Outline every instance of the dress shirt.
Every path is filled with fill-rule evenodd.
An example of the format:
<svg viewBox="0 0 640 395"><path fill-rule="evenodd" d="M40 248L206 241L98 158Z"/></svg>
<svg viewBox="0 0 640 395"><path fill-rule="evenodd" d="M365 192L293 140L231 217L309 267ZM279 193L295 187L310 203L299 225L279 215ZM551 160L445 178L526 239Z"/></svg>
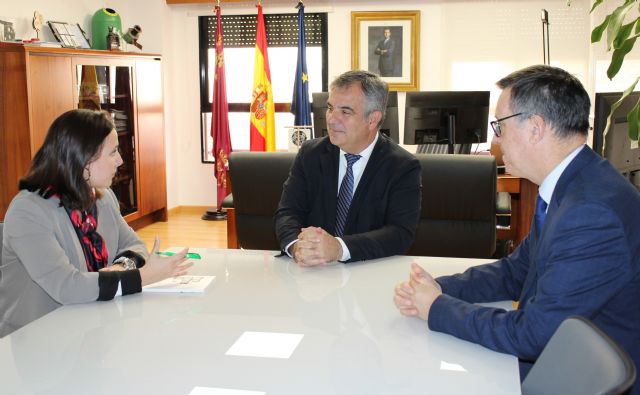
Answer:
<svg viewBox="0 0 640 395"><path fill-rule="evenodd" d="M584 144L577 148L573 151L554 168L545 178L541 184L539 188L539 194L544 201L548 204L551 200L552 195L556 185L560 177L564 171L571 162L585 146Z"/></svg>
<svg viewBox="0 0 640 395"><path fill-rule="evenodd" d="M377 132L374 139L369 146L359 153L356 153L362 157L356 162L352 166L354 181L353 194L355 194L358 184L365 169L374 147L379 137ZM340 189L340 185L345 175L347 167L347 163L345 155L347 153L340 148L339 163L338 186L338 194ZM336 237L342 247L342 257L338 260L343 262L349 260L351 256L350 252L341 237Z"/></svg>

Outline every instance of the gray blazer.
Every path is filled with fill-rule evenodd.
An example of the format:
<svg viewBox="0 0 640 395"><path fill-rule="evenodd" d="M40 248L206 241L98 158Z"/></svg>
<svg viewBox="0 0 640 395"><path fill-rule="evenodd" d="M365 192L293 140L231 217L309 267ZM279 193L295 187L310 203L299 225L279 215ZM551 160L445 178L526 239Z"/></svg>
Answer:
<svg viewBox="0 0 640 395"><path fill-rule="evenodd" d="M61 305L96 301L99 293L97 272L88 272L82 248L68 215L57 198L44 199L35 193L21 190L11 202L5 218L2 255L0 270L0 338L57 308ZM97 201L98 215L98 231L105 241L110 261L122 251L131 250L147 258L148 254L145 245L126 223L120 214L116 197L111 190L102 190L103 196Z"/></svg>

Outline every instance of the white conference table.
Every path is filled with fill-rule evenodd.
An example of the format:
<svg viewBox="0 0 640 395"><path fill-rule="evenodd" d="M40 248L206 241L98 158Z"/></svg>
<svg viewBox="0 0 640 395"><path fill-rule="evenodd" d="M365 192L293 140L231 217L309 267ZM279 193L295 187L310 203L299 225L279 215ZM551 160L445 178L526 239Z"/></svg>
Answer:
<svg viewBox="0 0 640 395"><path fill-rule="evenodd" d="M408 277L410 263L415 260L436 276L456 272L485 261L480 260L400 256L363 263L339 264L316 268L299 268L288 258L274 258L274 251L191 249L202 254L203 260L197 260L190 274L216 275L216 279L203 294L138 294L118 298L114 301L64 306L0 340L0 394L157 394L185 395L298 394L520 394L517 359L447 335L429 331L425 322L417 318L400 316L392 301L394 284ZM258 342L258 352L281 351L280 357L244 356L235 341L261 335L272 336ZM279 337L290 341L289 357L285 349L278 349Z"/></svg>

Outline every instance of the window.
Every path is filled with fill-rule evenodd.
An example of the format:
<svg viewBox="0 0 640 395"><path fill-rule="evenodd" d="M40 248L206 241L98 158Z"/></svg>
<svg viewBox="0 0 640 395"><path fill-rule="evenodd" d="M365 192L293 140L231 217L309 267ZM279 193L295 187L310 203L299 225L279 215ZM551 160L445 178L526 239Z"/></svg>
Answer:
<svg viewBox="0 0 640 395"><path fill-rule="evenodd" d="M227 95L229 107L229 122L232 146L234 151L249 150L250 105L253 82L257 15L223 15L222 19ZM290 110L297 58L298 33L297 14L265 14L265 25L267 36L269 62L276 114L276 150L284 150L288 149L287 134L287 127L293 125L293 115ZM201 130L202 156L202 163L213 163L211 131L211 111L212 105L215 46L213 41L215 36L216 15L199 17ZM307 13L305 17L305 30L307 65L309 80L309 93L327 91L327 13Z"/></svg>

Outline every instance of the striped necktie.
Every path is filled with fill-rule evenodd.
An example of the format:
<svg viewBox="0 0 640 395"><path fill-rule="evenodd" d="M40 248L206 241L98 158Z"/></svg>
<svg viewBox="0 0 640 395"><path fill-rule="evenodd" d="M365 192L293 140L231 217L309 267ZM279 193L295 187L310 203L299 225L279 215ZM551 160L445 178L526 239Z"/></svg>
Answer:
<svg viewBox="0 0 640 395"><path fill-rule="evenodd" d="M337 201L337 212L336 219L335 236L340 237L343 235L345 223L353 195L354 179L352 165L361 158L361 156L347 153L345 155L347 166L346 172L341 183Z"/></svg>

